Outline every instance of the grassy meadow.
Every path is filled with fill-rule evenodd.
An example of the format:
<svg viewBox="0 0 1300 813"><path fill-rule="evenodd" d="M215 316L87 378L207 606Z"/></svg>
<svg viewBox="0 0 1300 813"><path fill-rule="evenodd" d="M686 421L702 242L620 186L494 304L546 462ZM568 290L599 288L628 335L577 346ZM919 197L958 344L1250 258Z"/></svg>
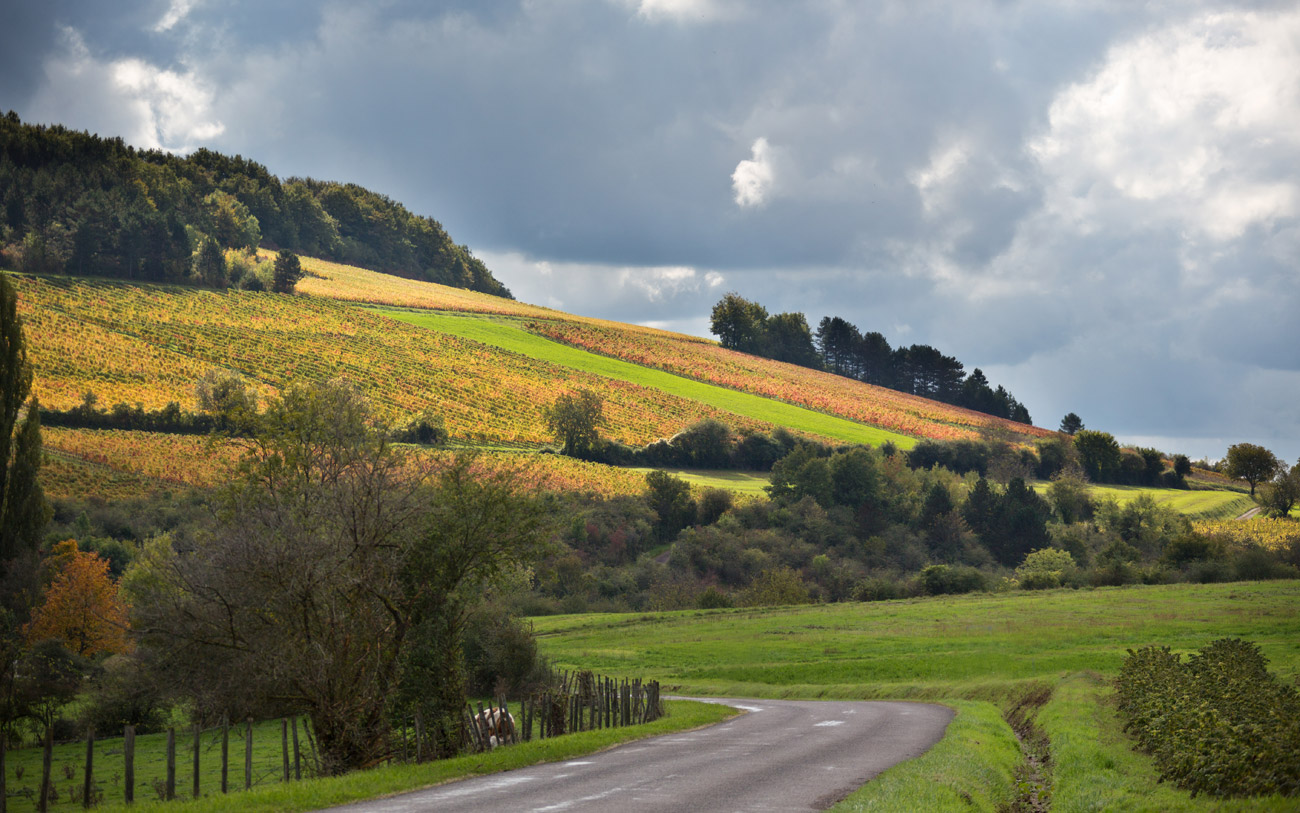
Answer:
<svg viewBox="0 0 1300 813"><path fill-rule="evenodd" d="M992 809L1009 800L1016 784L1008 748L1019 754L1014 735L1000 713L1030 693L1050 690L1051 697L1036 718L1053 742L1053 810L1295 810L1296 800L1275 799L1234 802L1198 799L1156 782L1148 760L1131 751L1112 710L1109 678L1116 673L1128 649L1156 643L1187 653L1221 637L1240 637L1259 644L1271 667L1285 682L1300 678L1300 583L1278 582L1128 587L973 595L882 602L602 616L564 616L533 619L543 651L561 667L596 669L609 674L650 675L680 694L818 699L917 699L952 704L959 713L944 742L920 759L891 770L843 803L843 810Z"/></svg>
<svg viewBox="0 0 1300 813"><path fill-rule="evenodd" d="M1167 506L1194 520L1233 519L1256 506L1255 502L1245 493L1227 490L1187 490L1125 485L1090 485L1089 492L1094 500L1110 499L1122 505L1142 496L1150 496L1157 504ZM1030 486L1039 493L1045 495L1052 484L1047 481L1035 481Z"/></svg>

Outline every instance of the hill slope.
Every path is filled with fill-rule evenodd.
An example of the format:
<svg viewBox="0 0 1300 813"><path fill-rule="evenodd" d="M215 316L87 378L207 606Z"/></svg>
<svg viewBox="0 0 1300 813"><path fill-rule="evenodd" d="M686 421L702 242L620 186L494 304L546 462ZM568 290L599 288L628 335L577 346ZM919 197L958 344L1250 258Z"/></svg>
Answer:
<svg viewBox="0 0 1300 813"><path fill-rule="evenodd" d="M14 275L35 374L34 390L47 408L69 409L93 391L102 406L123 402L157 410L171 401L192 410L194 381L211 368L236 371L269 394L295 381L347 377L364 388L381 416L399 422L428 408L442 416L452 437L463 442L528 449L551 443L542 412L559 393L588 388L604 399L608 437L633 446L668 437L703 419L716 419L741 431L770 431L779 426L835 443L890 443L909 449L920 438L969 438L991 428L1028 442L1048 432L812 370L721 349L709 340L643 327L577 316L466 290L391 276L321 260L305 260L308 275L298 296L66 277ZM133 432L129 438L51 431L46 446L65 455L59 467L70 489L84 485L99 467L127 466L133 473L161 485L210 483L210 473L159 468L159 459L174 467L221 467L194 450L178 454L174 438ZM621 481L596 485L604 493L623 493L631 486ZM74 458L93 464L89 469L70 466ZM116 481L108 491L119 492L127 481ZM601 481L590 471L579 476Z"/></svg>

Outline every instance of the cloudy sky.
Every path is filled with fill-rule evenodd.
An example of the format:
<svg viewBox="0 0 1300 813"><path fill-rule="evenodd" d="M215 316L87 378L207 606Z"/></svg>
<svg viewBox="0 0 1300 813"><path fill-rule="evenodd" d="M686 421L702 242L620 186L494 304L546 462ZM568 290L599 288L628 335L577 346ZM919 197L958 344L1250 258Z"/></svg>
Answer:
<svg viewBox="0 0 1300 813"><path fill-rule="evenodd" d="M1037 424L1054 428L1068 410L1122 439L1213 458L1237 441L1261 442L1292 462L1300 455L1300 13L1293 2L1131 2L1127 0L822 2L775 0L350 0L338 3L193 0L7 0L0 29L0 105L31 122L55 122L178 152L202 146L259 159L275 173L359 182L441 221L457 241L467 243L521 299L578 312L708 335L708 310L728 290L810 321L837 314L898 344L931 343L1006 386L1027 405Z"/></svg>

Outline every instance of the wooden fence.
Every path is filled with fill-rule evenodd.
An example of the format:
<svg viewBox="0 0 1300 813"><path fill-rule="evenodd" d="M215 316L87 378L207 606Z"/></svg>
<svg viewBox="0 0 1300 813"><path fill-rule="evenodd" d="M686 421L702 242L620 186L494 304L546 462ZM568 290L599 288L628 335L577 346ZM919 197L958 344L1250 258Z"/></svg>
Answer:
<svg viewBox="0 0 1300 813"><path fill-rule="evenodd" d="M133 726L127 725L121 739L100 740L100 781L96 777L96 736L93 730L87 733L81 780L64 799L86 808L105 800L107 794L101 777L111 773L114 786L120 783L121 798L128 803L134 802L138 793L153 792L160 801L178 799L183 791L178 790L177 728L168 728L166 734L164 777L142 784L137 784L136 734ZM220 768L218 786L222 794L230 792L230 738L243 739L243 790L267 780L285 782L302 779L304 761L313 761L315 749L303 749L299 734L299 718L280 719L280 764L268 772L265 765L265 750L261 759L263 775L254 782L253 719L249 719L241 726L224 722L219 727L190 729L193 739L188 795L198 799L204 791L202 761L205 750L213 750L219 742ZM8 791L6 762L7 744L0 734L0 813L5 813L9 795L25 797L41 812L47 811L55 798L52 765L53 740L52 729L47 729L43 744L42 772L39 790ZM112 754L120 743L121 767L103 765L102 745L113 742ZM72 766L64 764L64 779L73 780ZM310 730L304 726L305 739L310 740ZM205 749L205 736L209 741Z"/></svg>
<svg viewBox="0 0 1300 813"><path fill-rule="evenodd" d="M505 698L466 707L463 716L463 746L472 751L485 751L495 747L576 732L634 725L653 721L664 715L658 682L604 677L582 671L554 674L549 689L529 695L512 708ZM204 791L201 759L206 735L209 751L219 743L220 771L217 786L222 794L230 792L230 738L243 738L243 790L254 786L253 723L251 717L241 725L191 729L193 740L187 797L199 798ZM302 779L305 762L315 763L309 725L302 728L307 748L300 745L298 717L280 719L279 765L268 771L262 757L263 780L286 782ZM418 714L404 720L395 735L393 760L422 762L431 756L427 733ZM105 799L106 788L96 780L95 732L87 732L81 785L70 793L71 800L87 808ZM121 775L114 767L99 765L100 771L112 773L114 785L120 781L123 801L135 802L137 790L134 726L126 726L121 743ZM152 781L143 791L152 790L160 800L178 799L177 728L167 729L165 778ZM37 812L48 810L52 794L52 729L46 729L39 793L26 789L15 794L34 800ZM6 742L0 733L0 813L6 810ZM493 718L514 721L490 731L483 721ZM71 766L64 766L65 778L72 781ZM308 775L315 772L309 763Z"/></svg>

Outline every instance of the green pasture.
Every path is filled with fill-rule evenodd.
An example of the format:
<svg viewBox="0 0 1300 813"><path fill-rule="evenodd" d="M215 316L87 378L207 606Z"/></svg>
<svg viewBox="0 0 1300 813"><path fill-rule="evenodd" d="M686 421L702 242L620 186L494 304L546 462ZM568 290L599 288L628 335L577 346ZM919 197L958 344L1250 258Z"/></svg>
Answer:
<svg viewBox="0 0 1300 813"><path fill-rule="evenodd" d="M1142 495L1150 496L1158 504L1167 506L1192 519L1232 519L1255 507L1256 503L1246 494L1234 491L1218 490L1188 490L1126 485L1093 485L1088 489L1095 500L1111 499L1122 505ZM1051 483L1047 481L1036 481L1031 484L1034 490L1045 495Z"/></svg>
<svg viewBox="0 0 1300 813"><path fill-rule="evenodd" d="M753 496L766 496L766 488L770 483L770 475L765 472L721 470L702 470L664 469L662 470L693 485L728 490L742 495ZM637 468L636 471L649 472L655 470L651 468Z"/></svg>
<svg viewBox="0 0 1300 813"><path fill-rule="evenodd" d="M1052 810L1282 811L1300 809L1295 799L1221 800L1190 795L1157 781L1149 760L1133 751L1114 713L1109 682L1129 649L1156 643L1187 654L1221 637L1240 637L1259 644L1273 671L1286 682L1300 678L1300 583L1275 582L1208 585L1175 585L1026 592L776 608L533 618L543 652L563 668L593 669L612 675L644 675L659 679L673 692L701 695L800 698L917 699L948 704L958 712L943 741L921 757L889 770L835 807L836 811L996 810L1013 797L1018 745L1000 712L1033 689L1049 688L1053 694L1036 718L1052 742Z"/></svg>
<svg viewBox="0 0 1300 813"><path fill-rule="evenodd" d="M478 342L560 366L655 389L740 415L816 435L845 442L878 445L890 440L901 449L910 449L918 441L914 438L790 404L697 381L647 367L582 350L537 336L502 320L432 312L377 309L389 317L418 326Z"/></svg>
<svg viewBox="0 0 1300 813"><path fill-rule="evenodd" d="M649 724L578 733L501 748L488 753L419 764L392 764L339 777L311 779L283 783L279 720L254 724L254 788L244 792L243 729L231 729L229 795L221 795L219 781L220 733L206 732L201 747L201 798L192 799L192 733L177 732L177 801L163 802L155 789L165 778L165 733L137 736L135 803L128 807L123 802L122 737L97 741L94 760L96 783L103 793L103 802L95 809L145 811L303 811L415 790L462 778L513 769L593 753L627 741L690 729L721 721L738 713L733 709L709 703L667 701L668 716ZM41 777L41 748L24 748L7 753L8 811L33 811ZM50 809L80 809L81 804L72 802L72 790L82 788L85 742L55 746L53 753L54 784L58 797ZM33 792L29 799L21 790L25 788Z"/></svg>

